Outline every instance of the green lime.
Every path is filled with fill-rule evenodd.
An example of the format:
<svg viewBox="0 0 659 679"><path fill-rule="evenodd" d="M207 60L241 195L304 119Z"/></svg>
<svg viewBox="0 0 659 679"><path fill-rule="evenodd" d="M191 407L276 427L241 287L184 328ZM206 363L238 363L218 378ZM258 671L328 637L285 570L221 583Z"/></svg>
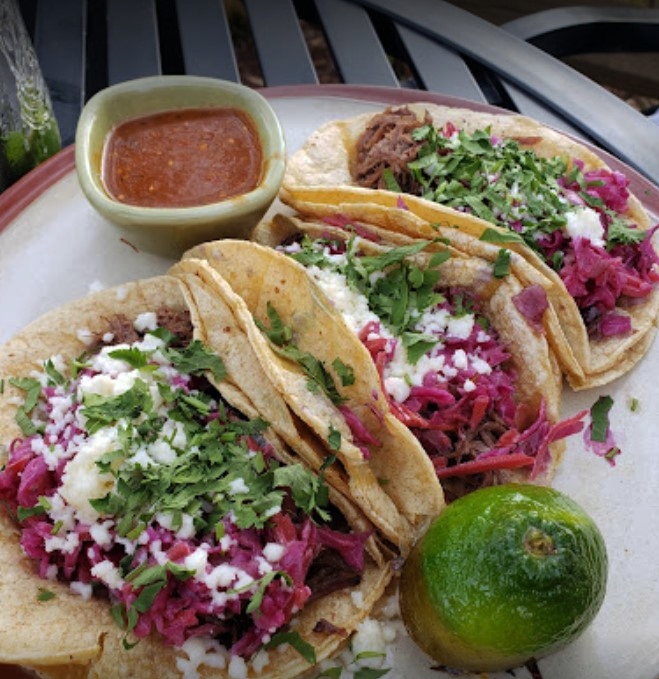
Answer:
<svg viewBox="0 0 659 679"><path fill-rule="evenodd" d="M605 594L608 562L604 540L595 523L577 503L555 489L527 484L506 484L482 489L460 498L445 509L413 549L403 568L400 585L401 613L409 634L423 650L439 662L451 668L486 672L513 668L557 650L580 635L598 612Z"/></svg>

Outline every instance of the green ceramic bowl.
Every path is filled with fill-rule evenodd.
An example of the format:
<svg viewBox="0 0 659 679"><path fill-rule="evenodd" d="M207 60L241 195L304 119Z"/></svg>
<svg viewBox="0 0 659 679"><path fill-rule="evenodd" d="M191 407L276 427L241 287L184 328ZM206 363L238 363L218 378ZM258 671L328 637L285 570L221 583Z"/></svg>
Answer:
<svg viewBox="0 0 659 679"><path fill-rule="evenodd" d="M105 218L118 227L124 237L138 248L173 256L198 243L223 238L248 238L255 225L275 199L284 174L286 155L285 139L279 121L266 99L254 90L242 85L217 79L191 76L155 76L123 82L100 91L86 103L78 123L75 142L76 168L82 190L93 207ZM202 107L225 107L236 108L248 114L254 123L262 144L264 166L260 182L252 191L220 202L191 207L140 207L119 202L108 193L102 180L102 162L104 145L112 128L129 119L174 109Z"/></svg>

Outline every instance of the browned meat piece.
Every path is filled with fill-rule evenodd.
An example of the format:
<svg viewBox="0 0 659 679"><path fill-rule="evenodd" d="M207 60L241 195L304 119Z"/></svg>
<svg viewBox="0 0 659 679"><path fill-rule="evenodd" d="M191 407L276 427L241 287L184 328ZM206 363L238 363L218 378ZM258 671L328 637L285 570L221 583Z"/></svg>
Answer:
<svg viewBox="0 0 659 679"><path fill-rule="evenodd" d="M422 143L412 139L412 131L421 126L432 122L427 112L423 121L419 121L416 115L406 107L399 108L389 108L374 117L369 125L357 141L357 151L354 178L357 183L365 188L382 189L387 188L383 175L385 169L390 168L394 177L403 191L409 193L417 193L418 187L407 167L408 163L416 159Z"/></svg>

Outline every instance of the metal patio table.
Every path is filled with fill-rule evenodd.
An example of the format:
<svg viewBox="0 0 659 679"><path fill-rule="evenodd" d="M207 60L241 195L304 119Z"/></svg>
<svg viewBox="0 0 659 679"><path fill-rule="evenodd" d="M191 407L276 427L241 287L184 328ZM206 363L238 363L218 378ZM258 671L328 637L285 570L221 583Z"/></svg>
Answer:
<svg viewBox="0 0 659 679"><path fill-rule="evenodd" d="M81 106L98 90L124 80L156 74L196 74L244 82L248 56L256 73L255 85L268 87L328 82L304 26L313 26L324 45L333 70L333 83L415 88L520 112L594 143L622 160L655 183L659 183L659 127L614 95L556 58L577 52L656 51L659 47L659 9L571 7L534 14L498 27L443 0L243 0L232 2L209 0L20 0L20 6L52 97L64 144L72 143Z"/></svg>

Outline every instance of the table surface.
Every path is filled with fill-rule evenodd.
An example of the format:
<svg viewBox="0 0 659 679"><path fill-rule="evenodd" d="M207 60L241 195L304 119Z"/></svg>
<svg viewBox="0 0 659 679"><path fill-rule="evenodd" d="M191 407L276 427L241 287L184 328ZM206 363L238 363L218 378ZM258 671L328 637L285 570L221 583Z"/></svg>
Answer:
<svg viewBox="0 0 659 679"><path fill-rule="evenodd" d="M52 97L64 144L72 143L81 107L96 91L120 81L149 75L185 73L223 78L257 86L338 83L403 87L461 97L522 113L601 146L659 184L659 127L627 104L553 56L586 51L657 51L659 44L659 9L573 7L538 13L499 28L443 0L247 0L231 3L203 0L18 0Z"/></svg>

